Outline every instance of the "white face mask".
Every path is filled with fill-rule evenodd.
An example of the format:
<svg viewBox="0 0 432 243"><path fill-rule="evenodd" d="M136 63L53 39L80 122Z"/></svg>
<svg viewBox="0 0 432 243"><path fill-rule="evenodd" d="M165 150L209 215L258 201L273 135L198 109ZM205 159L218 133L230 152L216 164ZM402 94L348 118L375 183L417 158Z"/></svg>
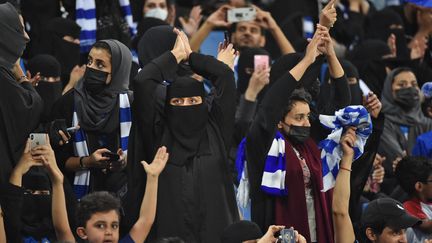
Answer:
<svg viewBox="0 0 432 243"><path fill-rule="evenodd" d="M168 11L166 9L158 8L154 8L150 10L145 14L145 17L151 17L160 19L165 21L166 20L168 15Z"/></svg>

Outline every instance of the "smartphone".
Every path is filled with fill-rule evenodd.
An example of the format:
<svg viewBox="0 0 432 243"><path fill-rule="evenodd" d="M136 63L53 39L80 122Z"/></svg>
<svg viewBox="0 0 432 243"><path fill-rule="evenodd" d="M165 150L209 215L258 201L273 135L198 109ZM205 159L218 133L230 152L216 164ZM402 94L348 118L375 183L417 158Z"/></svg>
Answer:
<svg viewBox="0 0 432 243"><path fill-rule="evenodd" d="M230 39L229 32L228 31L224 31L224 39L226 46L223 47L225 47L230 43Z"/></svg>
<svg viewBox="0 0 432 243"><path fill-rule="evenodd" d="M251 21L255 20L256 16L256 9L252 7L247 7L245 8L239 8L229 9L227 12L227 20L229 23L233 23L247 21Z"/></svg>
<svg viewBox="0 0 432 243"><path fill-rule="evenodd" d="M103 158L104 157L108 157L110 159L108 160L113 162L115 161L119 161L120 157L118 154L111 152L106 152L102 153Z"/></svg>
<svg viewBox="0 0 432 243"><path fill-rule="evenodd" d="M267 55L254 55L254 70L263 70L268 68L269 66L269 56Z"/></svg>
<svg viewBox="0 0 432 243"><path fill-rule="evenodd" d="M295 243L295 233L293 228L288 228L290 229L282 229L280 232L279 240L276 242L287 243Z"/></svg>
<svg viewBox="0 0 432 243"><path fill-rule="evenodd" d="M38 146L42 145L46 145L46 138L47 134L45 133L32 133L29 135L30 141L30 148L32 149Z"/></svg>

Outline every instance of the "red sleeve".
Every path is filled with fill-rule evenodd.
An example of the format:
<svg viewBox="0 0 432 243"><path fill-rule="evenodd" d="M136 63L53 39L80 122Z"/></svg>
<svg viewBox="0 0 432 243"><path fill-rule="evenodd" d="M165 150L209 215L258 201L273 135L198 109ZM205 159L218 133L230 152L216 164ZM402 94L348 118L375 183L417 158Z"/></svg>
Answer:
<svg viewBox="0 0 432 243"><path fill-rule="evenodd" d="M409 200L404 203L404 206L408 213L420 219L427 219L427 215L423 212L419 201L415 200Z"/></svg>

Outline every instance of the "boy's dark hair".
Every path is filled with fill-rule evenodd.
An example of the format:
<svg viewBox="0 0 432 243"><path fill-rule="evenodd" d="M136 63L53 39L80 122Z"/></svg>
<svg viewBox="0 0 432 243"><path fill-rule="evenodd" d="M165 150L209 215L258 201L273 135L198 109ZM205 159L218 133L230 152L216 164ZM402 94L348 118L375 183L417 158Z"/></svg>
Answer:
<svg viewBox="0 0 432 243"><path fill-rule="evenodd" d="M106 42L102 41L97 41L97 42L93 44L92 48L103 49L107 51L111 56L112 54L111 49L109 45Z"/></svg>
<svg viewBox="0 0 432 243"><path fill-rule="evenodd" d="M411 196L414 196L416 192L415 185L417 182L421 182L426 183L429 177L432 173L432 161L422 157L413 157L409 156L402 159L397 166L395 171L395 175L399 183L403 190Z"/></svg>
<svg viewBox="0 0 432 243"><path fill-rule="evenodd" d="M302 88L298 88L300 89L295 89L289 98L289 102L287 106L284 109L283 115L281 119L282 120L284 120L285 116L291 111L294 105L294 103L299 102L297 101L308 103L306 104L310 104L312 99L310 94Z"/></svg>
<svg viewBox="0 0 432 243"><path fill-rule="evenodd" d="M80 227L85 227L87 222L93 214L100 212L107 212L112 210L116 211L120 218L121 203L119 198L106 191L99 191L88 194L82 198L78 204L76 212L77 226Z"/></svg>

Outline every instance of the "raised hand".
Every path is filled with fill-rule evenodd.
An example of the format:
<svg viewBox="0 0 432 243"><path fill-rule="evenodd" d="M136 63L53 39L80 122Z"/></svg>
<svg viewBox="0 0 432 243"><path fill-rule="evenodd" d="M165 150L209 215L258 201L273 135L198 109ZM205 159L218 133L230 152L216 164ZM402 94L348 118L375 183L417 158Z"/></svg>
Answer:
<svg viewBox="0 0 432 243"><path fill-rule="evenodd" d="M336 56L336 54L334 48L333 41L327 29L325 32L323 28L323 30L322 43L318 46L318 50L323 54L327 56Z"/></svg>
<svg viewBox="0 0 432 243"><path fill-rule="evenodd" d="M231 25L228 21L227 23L227 13L228 9L232 9L232 7L228 5L223 5L208 17L206 21L208 23L212 26L215 27L228 27Z"/></svg>
<svg viewBox="0 0 432 243"><path fill-rule="evenodd" d="M149 164L145 161L141 161L142 164L148 176L154 177L158 177L163 170L168 160L169 156L169 155L165 146L163 146L158 149L154 158L151 164Z"/></svg>
<svg viewBox="0 0 432 243"><path fill-rule="evenodd" d="M253 6L256 10L256 17L255 22L256 22L262 27L265 29L269 30L273 30L278 27L278 26L276 22L272 16L270 12L265 11L254 5Z"/></svg>
<svg viewBox="0 0 432 243"><path fill-rule="evenodd" d="M376 183L381 184L383 181L385 174L385 170L383 166L383 162L384 162L386 158L383 156L378 155L380 154L376 154L373 164L373 168L372 179L373 183Z"/></svg>
<svg viewBox="0 0 432 243"><path fill-rule="evenodd" d="M62 184L64 179L64 177L57 164L54 152L50 144L49 136L47 134L46 136L46 140L45 145L38 146L34 148L31 152L34 159L40 160L44 163L43 164L47 170L50 178L53 183L58 183Z"/></svg>
<svg viewBox="0 0 432 243"><path fill-rule="evenodd" d="M180 36L180 32L178 29L174 28L173 32L177 34L177 37L173 48L171 51L171 52L175 57L177 61L177 63L179 63L187 58L187 55L184 44L183 43L182 37Z"/></svg>
<svg viewBox="0 0 432 243"><path fill-rule="evenodd" d="M340 140L340 144L342 147L342 149L344 156L354 156L354 150L353 148L355 144L356 138L356 128L352 127L349 127L345 132L341 138Z"/></svg>
<svg viewBox="0 0 432 243"><path fill-rule="evenodd" d="M31 152L30 145L30 140L28 139L23 153L19 161L16 166L15 165L14 172L15 172L21 175L21 176L28 172L31 167L36 166L41 166L43 165L41 160L37 160L39 159L33 157Z"/></svg>
<svg viewBox="0 0 432 243"><path fill-rule="evenodd" d="M189 56L192 52L190 45L189 40L186 34L182 31L180 31L176 29L175 31L177 31L183 43L184 49L186 56L186 60L190 59L189 58Z"/></svg>
<svg viewBox="0 0 432 243"><path fill-rule="evenodd" d="M317 59L315 58L321 54L319 50L318 51L318 46L322 44L323 42L323 38L324 34L328 31L325 27L319 24L317 24L317 28L314 35L312 39L309 40L309 43L306 49L306 51L305 58L308 59L309 62L312 63Z"/></svg>
<svg viewBox="0 0 432 243"><path fill-rule="evenodd" d="M236 57L239 53L233 48L233 44L230 43L226 48L221 48L222 44L220 42L219 47L220 45L220 50L217 56L217 59L222 62L229 66L233 71L234 69L234 61Z"/></svg>
<svg viewBox="0 0 432 243"><path fill-rule="evenodd" d="M245 92L245 96L246 100L253 101L255 101L257 96L265 86L269 84L270 68L266 68L268 69L264 69L254 70L254 71L249 81L249 83L248 87Z"/></svg>
<svg viewBox="0 0 432 243"><path fill-rule="evenodd" d="M202 20L202 16L201 14L202 10L200 6L198 5L194 7L193 7L190 12L189 17L186 19L182 17L179 17L179 21L181 24L184 31L188 36L192 36L197 31L200 24Z"/></svg>
<svg viewBox="0 0 432 243"><path fill-rule="evenodd" d="M322 10L320 14L319 23L319 24L328 28L329 29L333 26L337 19L337 14L336 10L334 6L335 2L335 0L332 0L327 3L327 4Z"/></svg>
<svg viewBox="0 0 432 243"><path fill-rule="evenodd" d="M373 118L378 118L380 112L382 107L382 105L380 101L376 95L372 92L369 92L369 93L367 97L363 97L363 107L364 105Z"/></svg>

